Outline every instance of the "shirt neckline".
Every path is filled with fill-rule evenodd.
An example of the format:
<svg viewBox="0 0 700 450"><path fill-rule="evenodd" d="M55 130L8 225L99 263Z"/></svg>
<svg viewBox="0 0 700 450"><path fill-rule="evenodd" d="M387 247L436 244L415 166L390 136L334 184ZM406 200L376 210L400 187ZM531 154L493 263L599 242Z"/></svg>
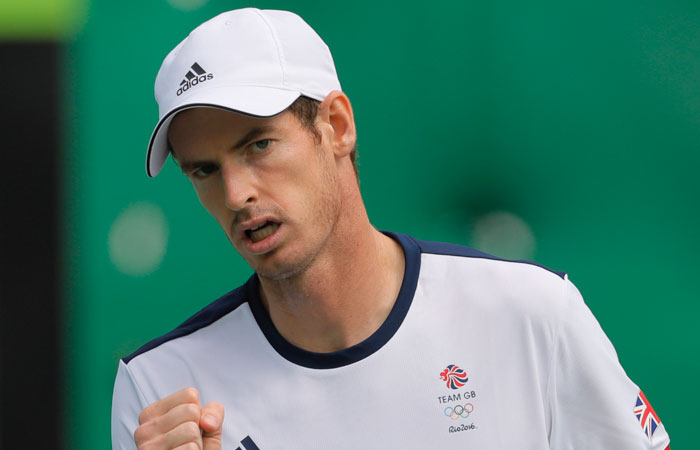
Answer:
<svg viewBox="0 0 700 450"><path fill-rule="evenodd" d="M261 301L259 293L260 283L257 275L253 275L246 283L246 288L252 313L258 325L270 344L280 356L293 363L304 367L316 369L328 369L341 367L355 363L375 353L392 338L401 325L409 310L415 293L420 267L420 250L416 242L407 235L383 231L383 233L397 241L402 247L405 259L405 269L401 287L394 305L385 321L375 332L362 342L345 349L328 353L321 353L311 352L300 348L290 343L277 331Z"/></svg>

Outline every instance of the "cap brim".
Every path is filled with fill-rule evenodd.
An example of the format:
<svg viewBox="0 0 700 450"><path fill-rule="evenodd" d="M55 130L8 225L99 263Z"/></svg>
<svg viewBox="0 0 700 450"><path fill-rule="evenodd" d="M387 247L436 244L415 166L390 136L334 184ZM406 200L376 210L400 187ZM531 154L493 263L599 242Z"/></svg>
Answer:
<svg viewBox="0 0 700 450"><path fill-rule="evenodd" d="M187 109L202 107L218 108L245 115L262 118L275 116L283 111L293 103L301 94L297 91L255 86L201 86L203 88L183 98L181 102L176 104L160 119L151 136L148 148L146 162L146 171L149 177L155 177L163 167L169 154L168 131L170 124L177 113Z"/></svg>

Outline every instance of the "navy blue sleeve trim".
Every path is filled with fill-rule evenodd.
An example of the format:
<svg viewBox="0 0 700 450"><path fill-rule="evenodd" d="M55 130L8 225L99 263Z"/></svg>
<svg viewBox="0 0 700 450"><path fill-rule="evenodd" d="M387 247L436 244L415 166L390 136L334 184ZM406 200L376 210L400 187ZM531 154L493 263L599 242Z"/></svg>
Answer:
<svg viewBox="0 0 700 450"><path fill-rule="evenodd" d="M168 333L145 344L133 353L121 359L126 365L134 358L159 346L169 341L192 333L211 324L222 317L235 309L247 300L245 285L243 285L223 296L210 304L191 317L175 329Z"/></svg>
<svg viewBox="0 0 700 450"><path fill-rule="evenodd" d="M497 257L469 247L454 244L416 240L417 243L423 253L457 256L475 258L489 259L498 261L528 264L536 266L555 274L564 280L567 273L560 271L556 271L534 262L523 260L510 260Z"/></svg>

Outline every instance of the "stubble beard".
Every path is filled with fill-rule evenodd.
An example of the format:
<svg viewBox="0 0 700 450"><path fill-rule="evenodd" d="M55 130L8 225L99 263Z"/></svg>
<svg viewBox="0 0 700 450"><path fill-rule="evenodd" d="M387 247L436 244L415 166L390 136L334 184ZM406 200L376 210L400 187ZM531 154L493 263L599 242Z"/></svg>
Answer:
<svg viewBox="0 0 700 450"><path fill-rule="evenodd" d="M302 242L301 255L292 257L290 261L279 267L266 269L264 265L257 268L253 267L259 277L278 282L287 282L292 283L303 278L307 271L316 263L323 263L319 257L323 252L329 250L329 242L333 236L341 213L343 201L339 181L336 174L331 170L325 170L322 175L319 185L322 189L321 194L309 207L316 213L312 215L312 220L321 225L320 229L324 234L318 241L314 240L311 248L306 249ZM276 249L269 254L274 255Z"/></svg>

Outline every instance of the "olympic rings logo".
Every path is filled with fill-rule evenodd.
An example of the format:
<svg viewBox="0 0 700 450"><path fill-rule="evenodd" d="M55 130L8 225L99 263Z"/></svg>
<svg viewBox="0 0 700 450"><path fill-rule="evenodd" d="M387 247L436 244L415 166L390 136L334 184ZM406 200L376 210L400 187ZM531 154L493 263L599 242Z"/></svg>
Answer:
<svg viewBox="0 0 700 450"><path fill-rule="evenodd" d="M474 407L472 403L467 403L463 405L458 405L454 407L445 407L444 412L445 416L449 417L453 420L457 420L461 417L462 418L468 418L470 414L474 411Z"/></svg>

